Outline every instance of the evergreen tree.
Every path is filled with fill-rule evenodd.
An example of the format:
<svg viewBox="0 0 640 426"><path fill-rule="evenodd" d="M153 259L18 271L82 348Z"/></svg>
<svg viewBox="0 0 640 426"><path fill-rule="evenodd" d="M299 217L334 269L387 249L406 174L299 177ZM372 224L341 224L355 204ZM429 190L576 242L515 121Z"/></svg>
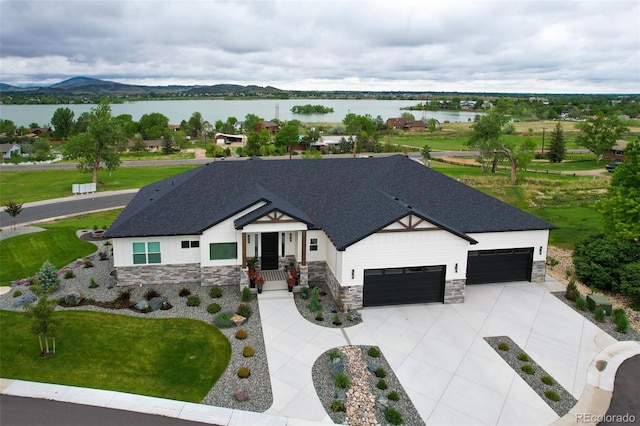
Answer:
<svg viewBox="0 0 640 426"><path fill-rule="evenodd" d="M43 291L45 295L54 291L58 288L60 281L59 277L58 272L49 261L46 261L41 268L38 273L38 278L40 287Z"/></svg>
<svg viewBox="0 0 640 426"><path fill-rule="evenodd" d="M551 142L549 152L547 153L547 157L551 163L558 163L563 161L566 153L564 133L561 125L559 120L551 133Z"/></svg>

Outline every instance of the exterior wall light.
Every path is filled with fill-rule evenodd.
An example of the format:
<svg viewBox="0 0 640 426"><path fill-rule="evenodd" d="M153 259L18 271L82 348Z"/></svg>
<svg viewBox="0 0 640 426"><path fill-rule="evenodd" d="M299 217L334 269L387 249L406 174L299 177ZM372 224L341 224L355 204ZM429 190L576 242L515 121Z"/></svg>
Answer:
<svg viewBox="0 0 640 426"><path fill-rule="evenodd" d="M457 272L458 274L458 263L456 263L454 269L456 274Z"/></svg>
<svg viewBox="0 0 640 426"><path fill-rule="evenodd" d="M353 268L351 271L351 278L354 279L355 277L355 271Z"/></svg>

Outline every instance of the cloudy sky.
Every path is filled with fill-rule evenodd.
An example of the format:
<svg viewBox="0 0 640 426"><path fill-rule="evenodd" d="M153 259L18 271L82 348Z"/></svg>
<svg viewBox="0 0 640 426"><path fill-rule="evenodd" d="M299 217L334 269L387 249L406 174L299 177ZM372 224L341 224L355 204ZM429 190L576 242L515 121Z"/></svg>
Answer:
<svg viewBox="0 0 640 426"><path fill-rule="evenodd" d="M561 93L640 93L640 1L610 0L495 0L370 0L128 1L0 0L0 82L16 85L51 84L75 76L86 76L126 83L152 85L225 83L267 85L290 90L390 90Z"/></svg>

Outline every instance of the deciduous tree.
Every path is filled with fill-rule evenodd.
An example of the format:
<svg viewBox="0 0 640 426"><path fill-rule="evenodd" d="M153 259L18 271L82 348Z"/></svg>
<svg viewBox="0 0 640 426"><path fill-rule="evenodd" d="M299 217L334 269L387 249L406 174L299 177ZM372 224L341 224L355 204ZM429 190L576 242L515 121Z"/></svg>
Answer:
<svg viewBox="0 0 640 426"><path fill-rule="evenodd" d="M75 124L74 119L74 112L68 108L57 108L52 117L51 122L53 124L54 128L53 136L57 139L66 139L71 133Z"/></svg>
<svg viewBox="0 0 640 426"><path fill-rule="evenodd" d="M149 114L145 114L140 118L139 125L139 130L144 140L159 140L168 129L169 119L161 113L151 113Z"/></svg>
<svg viewBox="0 0 640 426"><path fill-rule="evenodd" d="M31 319L31 332L38 337L40 348L42 354L49 354L49 337L52 337L52 352L55 353L55 346L56 328L60 323L60 319L55 317L53 302L48 300L46 292L41 292L35 305L30 304L25 306L27 310L26 316ZM43 337L45 344L43 348Z"/></svg>
<svg viewBox="0 0 640 426"><path fill-rule="evenodd" d="M624 133L629 130L617 116L610 116L596 116L588 118L586 121L577 123L576 127L581 131L576 140L577 144L586 148L596 154L598 163L601 159L604 152L613 148L617 140L621 138Z"/></svg>

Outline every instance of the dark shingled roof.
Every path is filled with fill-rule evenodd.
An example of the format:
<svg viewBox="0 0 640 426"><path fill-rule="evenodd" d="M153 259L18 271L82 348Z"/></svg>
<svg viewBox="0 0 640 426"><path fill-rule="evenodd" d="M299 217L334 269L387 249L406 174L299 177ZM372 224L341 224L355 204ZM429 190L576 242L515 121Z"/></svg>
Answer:
<svg viewBox="0 0 640 426"><path fill-rule="evenodd" d="M499 232L553 229L553 225L424 166L402 155L362 159L343 158L316 160L263 160L255 159L212 163L142 188L107 231L107 237L130 237L198 234L260 202L265 205L235 220L235 227L239 229L270 212L277 210L307 224L310 229L323 229L338 250L342 250L411 213L474 243L467 233Z"/></svg>

